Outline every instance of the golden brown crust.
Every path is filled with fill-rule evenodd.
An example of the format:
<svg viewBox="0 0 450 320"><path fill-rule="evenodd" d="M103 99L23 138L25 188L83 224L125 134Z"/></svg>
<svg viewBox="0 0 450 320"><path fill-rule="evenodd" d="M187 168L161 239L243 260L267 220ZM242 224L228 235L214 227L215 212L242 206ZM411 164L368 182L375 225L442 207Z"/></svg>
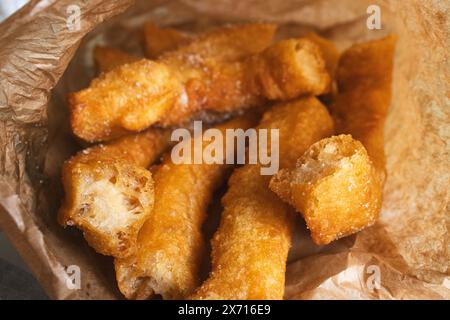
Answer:
<svg viewBox="0 0 450 320"><path fill-rule="evenodd" d="M219 100L212 98L222 95L223 79L213 88L219 88L219 92L208 90L208 84L218 75L221 68L214 67L220 61L235 61L246 55L261 51L270 44L275 28L272 24L251 24L232 27L225 27L206 33L190 43L164 55L156 62L144 60L121 66L93 80L89 88L69 95L69 104L71 108L71 123L74 134L87 141L109 140L125 134L130 131L139 131L157 122L166 125L180 124L188 120L209 97L199 97L198 92L205 91L209 93L213 103ZM242 71L232 72L232 76L243 76ZM207 66L213 67L215 71L208 72ZM203 89L198 89L198 83L202 83ZM233 84L240 79L232 78ZM240 100L242 105L248 100ZM202 64L207 61L207 65Z"/></svg>
<svg viewBox="0 0 450 320"><path fill-rule="evenodd" d="M283 298L285 270L287 255L291 240L292 217L289 208L268 189L269 176L262 176L258 165L247 165L235 170L229 181L229 188L222 201L224 208L219 228L212 241L212 270L209 277L190 299L279 299Z"/></svg>
<svg viewBox="0 0 450 320"><path fill-rule="evenodd" d="M280 41L270 46L260 54L254 56L249 59L246 72L251 75L250 81L254 81L255 86L252 91L259 92L264 97L271 100L289 100L304 95L318 95L326 91L330 83L330 77L325 68L325 63L320 48L310 40L306 39L289 39Z"/></svg>
<svg viewBox="0 0 450 320"><path fill-rule="evenodd" d="M177 50L168 52L162 55L160 60L171 65L177 65L181 62L183 65L186 60L211 60L215 62L230 62L241 60L250 55L256 54L264 50L271 44L276 28L276 24L262 23L251 23L238 25L224 26L212 29L198 36L188 44L180 47Z"/></svg>
<svg viewBox="0 0 450 320"><path fill-rule="evenodd" d="M294 206L297 211L302 213L314 242L319 245L325 245L335 240L357 232L373 224L378 217L381 206L381 190L376 171L363 145L349 135L341 135L324 139L312 145L298 161L295 169L283 169L270 181L270 188L284 200Z"/></svg>
<svg viewBox="0 0 450 320"><path fill-rule="evenodd" d="M146 23L144 26L144 41L146 56L151 59L156 59L162 54L176 49L192 41L193 37L187 34L172 28L163 28L151 23ZM140 60L141 58L127 53L119 49L103 46L97 46L94 51L94 60L100 73L110 71L119 66Z"/></svg>
<svg viewBox="0 0 450 320"><path fill-rule="evenodd" d="M336 120L338 133L347 133L363 143L377 170L381 182L384 183L386 174L385 169L384 136L384 124L391 98L391 88L394 50L396 41L394 35L382 39L354 45L344 52L339 62L337 73L337 78L339 93L331 107L332 113Z"/></svg>
<svg viewBox="0 0 450 320"><path fill-rule="evenodd" d="M169 132L157 129L150 129L142 133L124 137L104 145L99 145L83 150L64 163L62 171L62 179L65 192L65 198L58 215L59 222L64 226L73 225L81 229L88 243L101 254L123 257L130 255L134 249L138 231L148 216L153 205L154 192L152 174L145 168L157 159L163 150L169 146Z"/></svg>
<svg viewBox="0 0 450 320"><path fill-rule="evenodd" d="M339 51L333 42L325 38L324 38L313 32L311 32L304 37L315 43L320 49L322 53L325 63L326 68L332 80L327 91L328 96L326 97L331 98L335 95L337 91L337 87L335 81L334 82L337 67L340 55Z"/></svg>
<svg viewBox="0 0 450 320"><path fill-rule="evenodd" d="M189 44L192 41L193 37L176 29L172 28L160 27L150 22L149 22L144 25L144 46L146 57L151 59L155 59L159 57L163 53L177 49L181 46Z"/></svg>
<svg viewBox="0 0 450 320"><path fill-rule="evenodd" d="M150 128L140 133L128 135L108 142L103 144L98 144L83 150L70 159L71 161L84 162L92 160L97 161L104 159L110 159L108 160L119 159L125 160L131 163L146 168L158 159L162 152L171 145L170 136L171 131L167 129Z"/></svg>
<svg viewBox="0 0 450 320"><path fill-rule="evenodd" d="M120 290L128 299L143 299L151 297L154 293L160 294L166 299L176 299L183 298L192 293L199 283L199 269L205 253L204 244L201 228L207 213L207 207L212 198L213 192L222 182L225 174L229 166L218 164L173 164L169 154L154 173L155 185L155 205L153 211L139 233L136 255L126 259L115 260L116 276ZM223 134L227 128L247 128L255 122L254 115L237 118L217 127Z"/></svg>
<svg viewBox="0 0 450 320"><path fill-rule="evenodd" d="M82 230L86 240L97 252L118 257L124 257L130 255L134 249L138 231L148 216L153 206L154 199L153 180L150 171L122 160L90 160L85 162L69 161L64 164L62 179L66 195L58 216L59 222L65 226L76 226Z"/></svg>
<svg viewBox="0 0 450 320"><path fill-rule="evenodd" d="M268 46L270 41L269 37L263 41L251 41L247 39L247 45L237 40L259 33L255 25L240 28L256 28L253 32L246 32L236 39L238 27L219 29L216 33L212 32L175 51L162 56L158 63L144 60L122 66L93 81L90 87L70 96L72 127L76 135L88 141L97 141L119 136L128 131L138 131L156 123L165 126L177 125L186 121L201 110L228 112L259 105L266 99L288 100L301 95L318 94L327 90L330 80L319 48L311 41L304 39L294 39L281 41L249 57L236 60L240 56ZM230 46L226 51L218 51L217 47L231 42L240 43L240 47ZM271 30L264 26L260 32L270 34L266 29Z"/></svg>
<svg viewBox="0 0 450 320"><path fill-rule="evenodd" d="M124 259L114 259L114 265L116 277L117 284L120 291L127 299L139 300L143 300L148 299L155 296L155 293L151 285L151 279L137 276L136 255L132 255Z"/></svg>
<svg viewBox="0 0 450 320"><path fill-rule="evenodd" d="M224 208L220 225L212 241L212 270L208 278L190 299L283 299L286 262L291 240L292 212L268 187L271 176L261 176L259 165L246 165L234 171L229 181L229 188L222 200ZM264 116L258 128L279 128L281 166L292 166L297 158L314 142L333 133L333 122L325 107L316 98L306 98L272 107Z"/></svg>
<svg viewBox="0 0 450 320"><path fill-rule="evenodd" d="M280 168L287 168L294 167L297 160L311 144L334 133L334 123L324 105L316 97L306 97L308 98L297 99L291 102L277 104L265 112L258 127L260 128L279 129L279 156Z"/></svg>
<svg viewBox="0 0 450 320"><path fill-rule="evenodd" d="M175 76L172 70L164 65L143 59L136 62L120 66L92 81L90 87L79 92L70 94L69 101L71 108L71 122L73 133L87 141L96 141L100 138L112 139L132 131L138 131L144 129L159 120L178 99L183 89L181 84Z"/></svg>
<svg viewBox="0 0 450 320"><path fill-rule="evenodd" d="M339 51L336 46L333 42L313 32L306 34L305 38L310 40L316 44L322 52L326 67L326 69L333 79L337 68L340 55Z"/></svg>
<svg viewBox="0 0 450 320"><path fill-rule="evenodd" d="M129 54L118 49L107 47L97 46L94 51L94 59L99 71L99 73L103 72L107 72L112 70L117 67L125 64L134 62L140 60L140 58Z"/></svg>

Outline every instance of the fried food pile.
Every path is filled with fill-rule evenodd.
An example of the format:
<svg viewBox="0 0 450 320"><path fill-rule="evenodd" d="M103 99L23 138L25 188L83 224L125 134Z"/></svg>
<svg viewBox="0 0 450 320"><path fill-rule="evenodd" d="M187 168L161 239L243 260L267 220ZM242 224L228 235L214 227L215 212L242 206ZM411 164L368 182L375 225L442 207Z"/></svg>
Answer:
<svg viewBox="0 0 450 320"><path fill-rule="evenodd" d="M283 299L287 258L296 214L303 217L315 243L323 245L360 231L376 222L381 210L383 185L386 177L383 131L390 101L395 40L393 36L352 46L341 55L332 42L315 34L309 34L304 37L273 41L277 26L266 22L219 27L196 34L149 24L144 25L143 36L145 57L135 56L116 48L96 47L93 55L100 73L88 87L68 96L72 130L76 137L92 144L63 163L62 178L65 196L57 218L60 225L79 227L90 246L99 253L113 257L118 288L127 299L148 299L160 296L164 299ZM208 252L203 228L219 188L225 188L219 225L211 241L211 259ZM193 155L194 162L177 161L173 156L182 136L184 145L182 156ZM277 172L266 174L262 161L269 156ZM213 149L215 154L206 162L196 158L195 152L203 156ZM209 130L199 135L195 128L200 120ZM241 147L237 136L228 141L229 132L242 132ZM227 137L226 144L216 148L219 137ZM212 265L208 274L203 269L209 260ZM252 137L259 143L252 146Z"/></svg>
<svg viewBox="0 0 450 320"><path fill-rule="evenodd" d="M209 277L191 298L196 299L282 299L284 291L284 278L287 256L291 241L292 224L293 216L290 208L269 189L270 175L261 175L258 166L249 164L235 170L228 182L229 188L222 200L224 208L220 225L212 241L212 270ZM327 110L316 98L308 97L293 102L275 105L264 114L258 128L279 128L280 146L280 160L282 168L291 168L295 163L295 159L301 156L309 145L334 133L333 122Z"/></svg>

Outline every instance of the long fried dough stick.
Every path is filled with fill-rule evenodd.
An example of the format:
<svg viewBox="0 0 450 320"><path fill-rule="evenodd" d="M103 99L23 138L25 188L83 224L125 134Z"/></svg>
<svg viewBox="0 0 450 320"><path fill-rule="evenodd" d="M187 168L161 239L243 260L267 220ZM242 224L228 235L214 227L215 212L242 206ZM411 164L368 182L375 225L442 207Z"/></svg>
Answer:
<svg viewBox="0 0 450 320"><path fill-rule="evenodd" d="M145 168L157 159L160 155L169 145L169 132L165 130L149 129L142 133L121 138L104 145L98 145L82 151L64 163L62 171L62 179L65 192L65 197L57 219L63 226L74 225L81 229L88 243L99 253L120 257L128 256L132 252L137 237L137 233L152 209L154 196L153 187L153 180L149 171Z"/></svg>
<svg viewBox="0 0 450 320"><path fill-rule="evenodd" d="M382 39L354 45L344 52L339 62L337 73L337 80L339 93L331 107L332 113L336 120L337 132L350 134L356 139L362 142L377 169L380 181L383 185L386 176L385 165L384 140L384 125L390 103L394 49L396 40L393 35Z"/></svg>
<svg viewBox="0 0 450 320"><path fill-rule="evenodd" d="M171 124L185 122L196 110L198 103L208 100L198 96L199 83L207 87L215 75L219 74L216 66L214 74L208 71L205 60L211 68L224 60L235 61L244 56L262 51L271 43L276 26L269 24L250 24L238 26L221 28L208 32L186 46L182 46L177 50L166 55L155 62L147 60L143 60L117 68L93 80L89 88L69 95L69 103L71 107L71 121L73 130L76 135L88 141L108 140L122 135L130 131L141 130L170 116L164 123ZM216 95L223 95L222 87L215 86L221 90ZM185 84L189 87L191 98L189 98Z"/></svg>
<svg viewBox="0 0 450 320"><path fill-rule="evenodd" d="M214 28L198 36L187 45L181 46L176 50L167 52L161 56L159 60L169 64L176 64L188 60L213 60L214 62L235 61L242 59L250 55L256 54L267 48L271 43L276 29L276 25L267 23L254 23L250 24L235 25Z"/></svg>
<svg viewBox="0 0 450 320"><path fill-rule="evenodd" d="M228 55L236 56L236 50L230 49L219 58L214 55L218 54L213 50L213 58L191 53L191 48L207 52L212 50L197 48L198 43L194 41L189 45L162 57L158 62L143 60L117 68L92 81L90 87L69 96L71 108L71 121L73 130L76 135L88 141L98 141L112 138L130 131L138 131L156 123L166 127L187 121L196 112L203 110L227 112L258 105L263 99L280 100L290 99L305 94L319 94L327 90L330 81L320 49L310 40L302 39L292 39L278 42L261 52L238 61L224 61Z"/></svg>
<svg viewBox="0 0 450 320"><path fill-rule="evenodd" d="M163 163L154 175L155 183L155 205L153 211L139 233L136 255L126 259L116 259L115 263L116 271L116 276L120 290L128 299L143 299L152 297L155 293L160 294L166 299L176 299L183 298L192 293L199 284L199 270L204 253L205 245L201 230L202 225L207 213L207 207L212 198L213 192L222 182L229 166L225 164L175 164L168 155ZM225 137L225 129L241 128L246 129L257 122L253 115L246 115L230 121L216 127ZM204 143L202 152L208 144ZM195 137L192 141L203 137Z"/></svg>
<svg viewBox="0 0 450 320"><path fill-rule="evenodd" d="M247 165L234 171L229 181L229 188L222 200L224 208L219 228L212 241L212 270L208 278L191 298L196 299L282 299L284 292L285 272L287 256L291 241L292 212L268 187L271 176L261 176L259 165ZM258 128L279 128L280 153L280 167L293 167L296 161L311 144L333 133L333 122L325 107L316 98L307 98L275 106L265 114Z"/></svg>
<svg viewBox="0 0 450 320"><path fill-rule="evenodd" d="M392 36L384 39L355 45L343 53L337 72L339 91L336 101L331 106L337 125L337 131L354 135L341 135L325 139L313 145L299 160L295 169L282 170L271 180L270 188L284 200L293 205L304 217L313 239L316 244L322 245L359 231L375 222L378 217L381 206L382 188L385 178L383 129L391 94L392 60L395 40Z"/></svg>
<svg viewBox="0 0 450 320"><path fill-rule="evenodd" d="M65 188L66 197L59 212L59 221L63 226L70 225L75 225L81 229L89 243L94 249L102 254L123 257L130 255L134 247L138 231L145 220L153 205L153 181L149 172L144 169L154 162L169 145L169 132L156 129L150 129L145 132L126 136L102 145L98 145L84 150L66 162L63 167L63 184ZM122 65L141 59L117 49L106 47L95 47L94 58L101 72L107 72ZM173 34L174 30L155 27L147 36L151 39L153 34L164 35L166 31ZM134 200L139 200L139 205L132 210L123 203L129 202L132 194ZM130 193L130 188L139 184L140 179L142 187L139 192ZM164 50L175 49L166 43ZM117 181L111 184L111 179Z"/></svg>
<svg viewBox="0 0 450 320"><path fill-rule="evenodd" d="M146 52L146 56L151 59L156 59L165 54L164 61L173 63L177 60L183 59L188 55L198 55L204 58L212 58L217 61L234 61L251 54L257 53L267 46L271 39L275 26L267 24L263 25L260 24L250 25L244 29L227 27L217 29L210 31L205 35L197 37L195 43L189 46L187 45L193 41L194 37L181 32L176 29L160 27L152 23L146 23L144 26L144 39ZM121 65L139 60L140 58L115 48L99 46L94 49L94 59L101 72L107 72ZM244 46L242 44L254 32L260 33L256 40ZM175 49L179 49L176 54L167 54ZM235 39L239 36L244 39ZM186 48L180 49L181 46L186 46ZM262 32L266 33L261 37Z"/></svg>

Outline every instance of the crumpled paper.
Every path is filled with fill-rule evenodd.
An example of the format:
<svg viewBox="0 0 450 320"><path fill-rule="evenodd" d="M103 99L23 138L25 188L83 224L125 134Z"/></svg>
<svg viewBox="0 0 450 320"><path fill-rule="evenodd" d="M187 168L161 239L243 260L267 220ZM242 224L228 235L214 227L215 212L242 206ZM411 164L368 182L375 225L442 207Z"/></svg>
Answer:
<svg viewBox="0 0 450 320"><path fill-rule="evenodd" d="M341 50L355 42L380 37L388 33L396 33L399 38L395 60L392 103L385 131L388 179L385 186L383 208L379 223L355 235L321 247L313 245L303 222L298 218L286 275L285 299L450 299L449 206L450 102L448 53L450 49L450 4L446 1L401 1L301 0L275 1L203 0L135 1L128 0L56 1L34 0L0 25L0 225L25 260L50 297L60 299L113 299L122 297L116 287L111 258L99 255L88 247L77 230L63 230L56 222L56 213L63 195L60 182L61 163L81 147L70 133L65 95L69 92L85 87L94 74L92 50L96 44L107 44L140 54L139 46L141 25L146 21L194 30L221 23L262 20L280 23L281 36L299 36L310 31L315 31L335 41ZM381 8L382 30L369 30L366 25L368 4L377 4ZM76 4L80 11L79 29L73 29L73 8L67 8ZM74 265L80 272L80 289L71 287Z"/></svg>

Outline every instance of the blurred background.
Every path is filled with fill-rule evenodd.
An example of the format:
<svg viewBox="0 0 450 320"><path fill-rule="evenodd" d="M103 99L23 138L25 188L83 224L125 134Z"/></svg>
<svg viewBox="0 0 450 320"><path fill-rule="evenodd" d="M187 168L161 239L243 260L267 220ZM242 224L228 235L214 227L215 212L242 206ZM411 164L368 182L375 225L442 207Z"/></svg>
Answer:
<svg viewBox="0 0 450 320"><path fill-rule="evenodd" d="M11 244L0 228L0 300L21 299L46 299L46 295L38 283L34 278L21 258ZM7 17L15 12L28 2L28 0L0 0L0 23Z"/></svg>

